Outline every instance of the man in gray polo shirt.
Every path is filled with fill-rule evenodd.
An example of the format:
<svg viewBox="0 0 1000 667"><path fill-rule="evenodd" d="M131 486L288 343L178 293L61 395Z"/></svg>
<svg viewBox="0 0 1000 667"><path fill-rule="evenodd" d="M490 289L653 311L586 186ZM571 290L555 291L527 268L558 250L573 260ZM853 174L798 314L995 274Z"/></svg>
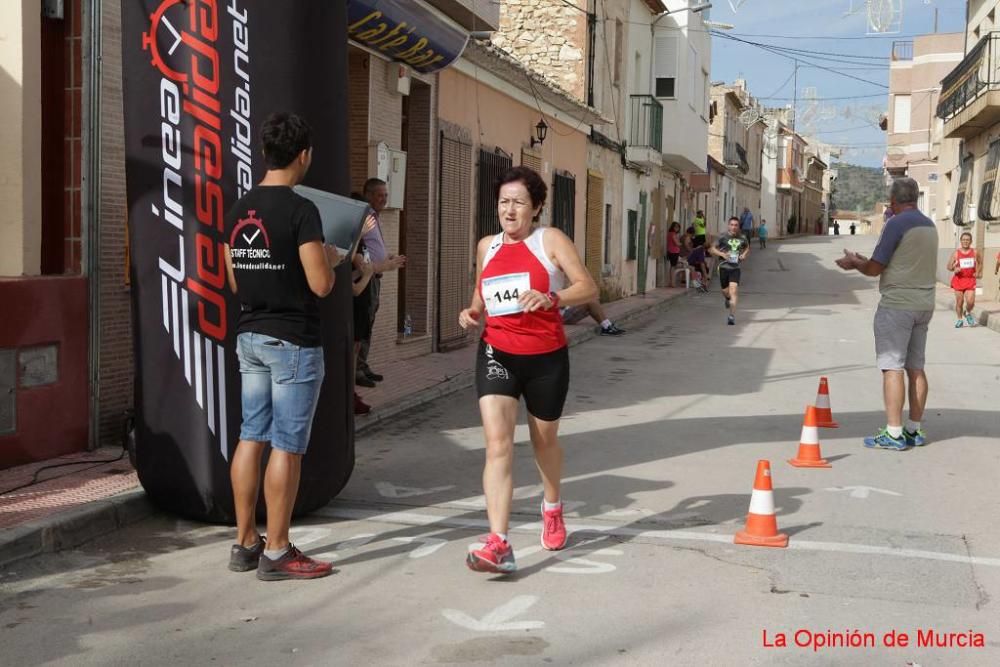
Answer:
<svg viewBox="0 0 1000 667"><path fill-rule="evenodd" d="M925 444L926 438L921 423L928 393L928 382L924 371L927 331L934 311L938 238L934 223L915 208L920 188L912 178L899 178L893 182L890 192L891 208L896 214L888 220L870 259L848 251L836 262L843 270L856 270L865 275L879 278L880 302L874 318L874 329L877 364L883 375L883 388L887 425L873 436L864 439L865 447L901 450ZM901 415L908 391L904 381L904 370L908 379L909 419L904 429Z"/></svg>

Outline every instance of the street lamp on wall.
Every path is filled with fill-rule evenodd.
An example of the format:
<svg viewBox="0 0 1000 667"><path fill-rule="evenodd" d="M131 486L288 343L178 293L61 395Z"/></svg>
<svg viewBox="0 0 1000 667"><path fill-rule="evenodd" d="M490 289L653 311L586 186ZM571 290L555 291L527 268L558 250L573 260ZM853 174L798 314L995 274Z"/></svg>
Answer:
<svg viewBox="0 0 1000 667"><path fill-rule="evenodd" d="M531 138L530 145L533 149L535 145L542 145L546 137L549 127L545 122L543 117L534 128L535 132L535 136Z"/></svg>

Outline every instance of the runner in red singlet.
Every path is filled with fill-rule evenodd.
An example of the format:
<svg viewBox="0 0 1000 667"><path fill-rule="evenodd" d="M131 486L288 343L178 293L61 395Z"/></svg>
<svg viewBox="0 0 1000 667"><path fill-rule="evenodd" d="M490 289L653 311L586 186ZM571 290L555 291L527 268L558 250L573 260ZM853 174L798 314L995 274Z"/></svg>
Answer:
<svg viewBox="0 0 1000 667"><path fill-rule="evenodd" d="M954 272L951 282L951 286L955 293L957 319L955 327L960 328L964 325L975 326L976 322L973 312L975 301L976 279L982 277L982 258L978 252L971 247L972 241L972 234L965 231L960 238L961 247L954 252L948 263L948 270Z"/></svg>
<svg viewBox="0 0 1000 667"><path fill-rule="evenodd" d="M486 321L477 356L476 383L486 443L486 459L483 483L491 532L482 548L469 552L466 564L475 571L509 574L517 568L507 536L512 499L514 435L520 398L523 394L528 412L528 426L544 488L542 546L550 551L564 548L567 536L562 513L560 490L563 455L558 439L558 428L569 385L569 354L559 306L580 305L597 298L598 290L582 262L572 241L558 229L538 227L538 217L546 201L547 187L537 172L522 166L507 171L497 185L498 211L502 233L481 239L477 255L477 286L470 307L461 312L458 323L466 329Z"/></svg>

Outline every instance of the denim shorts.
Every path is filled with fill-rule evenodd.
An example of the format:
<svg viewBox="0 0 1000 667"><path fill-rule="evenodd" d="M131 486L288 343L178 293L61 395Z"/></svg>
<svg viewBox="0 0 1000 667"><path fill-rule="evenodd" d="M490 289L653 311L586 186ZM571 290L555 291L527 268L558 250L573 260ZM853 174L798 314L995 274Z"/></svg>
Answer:
<svg viewBox="0 0 1000 667"><path fill-rule="evenodd" d="M241 332L236 340L242 383L242 424L240 436L242 440L271 443L272 447L291 454L304 455L308 446L312 424L325 371L323 347L301 347L265 334Z"/></svg>

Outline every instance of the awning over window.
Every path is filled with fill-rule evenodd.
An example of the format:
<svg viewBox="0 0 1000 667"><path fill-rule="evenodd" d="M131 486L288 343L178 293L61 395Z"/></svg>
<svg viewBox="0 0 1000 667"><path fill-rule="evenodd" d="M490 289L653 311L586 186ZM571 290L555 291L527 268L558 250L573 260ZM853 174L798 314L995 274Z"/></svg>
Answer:
<svg viewBox="0 0 1000 667"><path fill-rule="evenodd" d="M411 0L348 0L348 36L352 40L422 73L432 73L448 67L461 55L469 39L469 34L438 17L429 9Z"/></svg>

